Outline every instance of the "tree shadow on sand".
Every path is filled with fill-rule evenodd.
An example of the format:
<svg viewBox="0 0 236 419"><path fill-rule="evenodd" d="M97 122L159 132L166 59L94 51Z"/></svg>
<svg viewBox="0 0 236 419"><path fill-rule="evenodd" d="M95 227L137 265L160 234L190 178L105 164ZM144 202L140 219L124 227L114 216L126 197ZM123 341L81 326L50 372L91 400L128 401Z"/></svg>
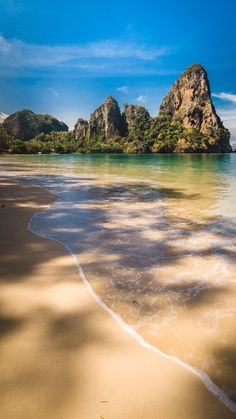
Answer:
<svg viewBox="0 0 236 419"><path fill-rule="evenodd" d="M142 314L149 317L160 310L158 300L159 296L174 295L176 304L180 307L184 304L190 312L199 306L207 308L221 300L222 293L227 296L228 290L226 285L203 286L201 279L164 284L156 279L154 287L152 269L157 268L173 267L181 263L183 257L192 257L193 250L179 253L175 245L175 238L171 240L173 220L164 214L160 222L158 211L153 210L151 225L152 232L163 232L164 236L157 239L150 239L143 235L144 227L132 224L119 226L113 224L117 214L117 205L137 203L143 204L159 202L161 200L188 198L184 192L172 190L147 190L143 184L99 188L88 183L86 178L80 184L73 178L67 180L67 187L61 190L59 200L54 204L55 198L47 196L52 204L51 209L35 217L31 225L33 230L44 237L61 241L76 253L81 261L84 272L98 290L105 293L109 292L117 295L127 309L140 305ZM85 377L80 366L83 361L83 349L94 345L100 346L107 344L107 339L96 330L96 317L91 309L74 309L68 313L47 307L40 299L36 306L23 313L10 316L4 309L1 319L3 326L1 333L2 340L28 329L34 338L33 329L39 330L39 335L36 341L40 343L38 350L34 348L35 359L28 359L28 367L16 372L16 377L3 380L3 386L16 391L20 381L33 398L38 386L42 388L46 384L46 388L41 401L47 403L47 388L51 395L50 403L54 405L59 413L64 403L70 402L71 390L77 386L82 396ZM48 284L40 283L33 284L31 278L40 266L48 262L56 263L55 253L48 248L45 253L45 242L32 236L30 232L25 233L25 224L22 224L11 245L12 252L7 251L1 255L1 286L32 286L31 292L39 293ZM31 217L33 209L41 204L43 209L44 197L40 190L34 189L34 193L28 196L26 184L20 196L5 198L6 207L1 209L9 212L8 223L15 222L11 217L11 209L26 213L26 219ZM219 245L210 244L207 248L194 250L194 257L206 257L219 254L230 262L235 260L235 251ZM224 360L226 367L235 371L234 341L226 347L211 348L210 357ZM211 233L215 238L223 236L232 237L236 231L233 226L224 225L224 220L220 219L221 228ZM212 230L216 220L201 225L195 223L194 230ZM49 177L47 187L53 192L60 179ZM63 283L68 284L68 264L60 266L60 273L65 275ZM226 390L232 387L232 375L226 374L223 386ZM190 407L190 417L199 417L200 406ZM9 240L8 225L2 225L3 240ZM60 284L61 280L52 275L48 280L51 286ZM189 219L179 218L175 220L176 224L189 226ZM132 210L129 219L134 219L138 214L137 210ZM41 362L42 352L47 359L43 368ZM74 368L82 382L75 381ZM23 232L27 235L27 240L21 241L20 237ZM195 200L199 196L190 195L188 199ZM155 305L149 303L151 298L155 296ZM217 412L211 411L212 417L219 417ZM116 206L111 214L111 201ZM188 227L182 236L189 236ZM134 276L137 266L140 276ZM75 187L78 201L74 201ZM111 281L111 265L114 275ZM78 353L82 357L78 364ZM13 264L9 270L9 260ZM197 391L201 394L201 389L197 387ZM42 377L42 369L46 375ZM78 328L79 334L74 333ZM135 287L135 301L133 291ZM55 391L50 390L55 386Z"/></svg>

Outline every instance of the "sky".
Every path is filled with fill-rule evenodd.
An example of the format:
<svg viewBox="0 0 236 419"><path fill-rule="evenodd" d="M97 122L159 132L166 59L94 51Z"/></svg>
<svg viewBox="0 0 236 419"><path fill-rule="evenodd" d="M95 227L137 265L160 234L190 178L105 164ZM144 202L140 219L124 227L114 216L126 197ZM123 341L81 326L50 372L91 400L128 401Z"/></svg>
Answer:
<svg viewBox="0 0 236 419"><path fill-rule="evenodd" d="M0 0L0 111L9 114L23 108L31 109L39 113L49 113L64 121L72 128L79 117L87 119L92 111L101 104L108 95L114 96L121 107L125 103L140 104L148 108L151 115L157 115L161 101L175 80L190 64L199 63L206 68L211 85L212 97L217 110L225 125L232 132L232 142L236 142L236 1L200 0L147 0L91 1L69 0L39 0L35 3L31 0Z"/></svg>

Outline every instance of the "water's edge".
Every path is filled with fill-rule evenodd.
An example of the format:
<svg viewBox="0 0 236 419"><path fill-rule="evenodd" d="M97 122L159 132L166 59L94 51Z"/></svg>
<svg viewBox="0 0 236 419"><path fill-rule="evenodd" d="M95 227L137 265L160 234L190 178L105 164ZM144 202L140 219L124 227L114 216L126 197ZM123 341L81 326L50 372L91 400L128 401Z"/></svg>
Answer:
<svg viewBox="0 0 236 419"><path fill-rule="evenodd" d="M48 237L40 234L32 228L32 222L39 214L46 213L57 200L60 196L54 193L52 194L50 190L44 187L27 182L27 183L46 191L56 199L52 204L48 204L46 208L42 211L37 212L32 216L27 224L27 229L32 233L39 237L57 242L64 247L66 251L70 254L77 269L81 279L86 286L90 294L97 304L110 314L113 318L124 331L132 336L141 346L154 352L186 369L198 377L203 382L204 386L228 408L234 413L236 413L236 403L228 397L226 393L215 384L206 373L188 364L174 356L166 354L153 345L149 343L134 329L126 323L124 321L120 315L115 312L106 304L103 301L95 292L87 278L77 257L66 244L57 239ZM21 184L26 183L21 179L16 181Z"/></svg>

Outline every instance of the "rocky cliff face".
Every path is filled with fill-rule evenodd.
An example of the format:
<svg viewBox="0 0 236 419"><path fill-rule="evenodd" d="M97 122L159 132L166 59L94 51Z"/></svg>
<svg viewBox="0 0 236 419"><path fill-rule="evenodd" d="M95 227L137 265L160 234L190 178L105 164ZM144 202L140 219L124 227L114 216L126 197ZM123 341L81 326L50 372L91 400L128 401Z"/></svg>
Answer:
<svg viewBox="0 0 236 419"><path fill-rule="evenodd" d="M89 128L89 125L87 121L81 118L80 117L75 125L74 130L74 134L76 139L84 140L86 139Z"/></svg>
<svg viewBox="0 0 236 419"><path fill-rule="evenodd" d="M185 129L194 130L209 137L212 149L214 151L230 152L231 148L229 141L230 135L229 131L225 129L216 111L211 99L211 92L207 74L204 68L201 65L197 64L187 68L180 78L175 81L169 92L163 100L160 107L159 117L166 117L173 121L181 121Z"/></svg>
<svg viewBox="0 0 236 419"><path fill-rule="evenodd" d="M223 125L215 109L211 99L210 87L206 71L202 66L197 64L189 67L173 85L161 104L159 116L151 118L148 112L143 106L125 104L122 115L117 102L113 97L109 96L102 105L91 114L89 122L79 119L75 127L74 132L76 139L81 140L82 151L100 151L115 150L127 152L152 152L175 153L186 152L190 153L203 152L231 152L231 147L229 141L230 133Z"/></svg>
<svg viewBox="0 0 236 419"><path fill-rule="evenodd" d="M122 117L120 111L117 101L110 95L101 106L95 110L95 112L91 114L89 122L89 134L90 138L99 137L106 141L113 138L121 136L124 134L124 122Z"/></svg>
<svg viewBox="0 0 236 419"><path fill-rule="evenodd" d="M150 122L151 119L148 111L142 106L126 104L124 106L124 117L126 125L126 135L128 135L132 137L138 137L143 136L144 132L149 128Z"/></svg>
<svg viewBox="0 0 236 419"><path fill-rule="evenodd" d="M21 110L11 115L5 119L2 125L8 134L13 137L22 140L29 140L35 137L41 133L47 134L53 131L68 131L68 128L66 124L49 115L36 114L30 110Z"/></svg>

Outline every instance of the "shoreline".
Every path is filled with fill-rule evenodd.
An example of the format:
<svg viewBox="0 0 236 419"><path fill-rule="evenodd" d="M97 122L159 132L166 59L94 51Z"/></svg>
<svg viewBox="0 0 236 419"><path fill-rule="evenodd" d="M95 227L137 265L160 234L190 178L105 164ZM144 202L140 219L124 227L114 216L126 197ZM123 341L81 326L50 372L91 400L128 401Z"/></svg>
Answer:
<svg viewBox="0 0 236 419"><path fill-rule="evenodd" d="M148 398L148 403L145 408L151 410L150 415L148 412L148 418L156 417L157 411L160 418L171 418L174 412L176 418L177 417L185 418L189 417L189 411L188 400L193 400L200 395L192 394L190 390L185 389L186 394L182 394L180 390L181 384L184 388L185 382L184 377L189 382L194 383L199 389L200 387L199 393L203 394L207 406L206 411L202 405L201 407L203 410L203 417L210 417L214 418L221 417L233 417L229 410L224 407L218 400L209 393L209 391L203 388L203 384L198 382L199 378L194 377L192 373L190 378L189 376L190 374L183 370L183 368L178 366L174 364L173 360L162 359L163 355L169 358L168 355L162 354L160 357L159 351L155 354L150 352L143 348L134 341L133 337L131 337L126 334L124 336L123 330L115 325L113 321L114 317L108 316L107 317L107 313L103 312L105 307L102 308L98 306L99 302L95 301L98 303L95 308L92 309L100 313L97 315L106 318L105 321L109 325L108 330L115 334L115 341L118 337L122 337L118 340L120 346L120 339L127 345L132 348L132 357L135 351L142 362L147 363L148 368L145 372L148 372L146 379L148 383L152 377L153 382L151 388L149 383L149 388L155 395L155 403L156 409L153 409L153 406L150 406L150 401L148 395L144 396ZM17 189L21 190L21 199L25 199L24 189L32 193L37 195L33 207L31 201L31 211L27 211L31 213L31 217L27 220L30 226L30 219L34 216L39 212L38 209L42 209L47 210L49 204L56 201L55 200L56 197L51 194L45 189L35 186L24 185L21 183L11 182L14 186L15 190L15 194L17 195ZM83 288L80 291L83 295L82 299L86 298L89 302L89 305L94 306L94 301L95 300L90 301L92 299L87 295L88 293L87 288L85 289L84 285L79 283L78 274L75 270L72 263L70 254L65 256L64 244L63 247L55 242L54 244L51 239L46 240L35 234L28 231L28 234L35 236L34 240L31 238L35 244L39 241L44 249L54 248L55 256L58 252L62 258L67 258L66 267L65 271L69 270L71 273L73 270L73 277L75 277L75 282L78 283L74 288ZM118 405L116 411L111 407L110 414L107 404L106 405L107 410L106 414L110 415L113 411L111 418L120 418L124 415L129 418L138 418L144 417L142 412L139 407L133 416L128 410L127 404L122 403L122 398L118 400ZM143 379L144 371L140 371L140 360L135 366L135 368L130 375L125 374L126 378L128 378L130 384L129 389L132 395L133 393L132 385L135 386L140 373ZM174 395L174 399L176 403L174 411L171 412L171 408L169 405L169 393L173 380L178 382L179 386L178 391L176 391L176 388L172 388L172 398ZM27 210L29 206L29 202L23 201L23 207L19 206L15 208L15 213L19 212L19 207L22 212L22 207L24 210L24 204ZM125 373L127 372L127 368L129 368L129 362L127 365L127 356L126 351L123 355L123 362L125 365ZM163 377L158 376L160 369L164 372L168 371L167 377ZM75 407L71 409L70 418L76 417L76 409ZM199 411L198 411L191 412L191 417L199 418ZM158 398L156 387L158 387L159 393L159 404L160 405L156 406L156 398ZM120 386L122 387L123 380L115 385L119 384L118 385L119 391L125 391ZM141 384L141 392L147 391L146 385ZM94 394L92 393L90 388L90 396L89 398L90 402L94 398ZM94 414L98 415L98 410L97 405L93 413ZM114 377L110 377L110 382L107 388L108 390ZM73 328L73 334L78 332L78 328ZM90 409L91 406L84 404L86 405L83 409ZM70 303L71 302L67 301L68 309L70 312ZM161 403L162 407L162 412L160 415L159 409ZM86 415L88 414L88 410L87 410L85 415L79 417L91 417ZM162 400L165 393L168 400ZM134 404L139 404L140 400L136 399ZM111 310L106 306L106 310L111 314ZM124 366L122 363L119 363L119 369ZM114 368L114 375L117 365L112 364ZM49 268L54 270L54 264ZM26 230L26 223L22 228ZM59 416L65 418L68 412L63 416ZM106 364L106 360L103 359L104 365ZM90 386L92 384L91 377L90 378ZM123 398L127 397L127 395L123 394ZM85 372L89 375L91 374L88 371ZM21 416L10 416L16 418ZM159 366L159 368L156 367L156 362ZM34 413L34 417L37 417L37 414ZM5 264L9 266L9 261ZM104 413L99 413L102 417ZM6 187L11 188L7 184ZM212 412L212 416L208 416ZM12 184L11 183L8 179L8 183ZM25 220L27 218L25 213ZM11 220L15 222L18 220ZM7 306L7 299L5 303ZM160 400L160 393L162 397ZM50 416L53 417L59 417L57 416ZM77 303L76 305L76 311L77 309ZM195 412L196 416L194 416L194 412ZM98 417L96 416L90 416L93 417ZM11 245L9 249L10 252ZM47 285L45 284L45 285L47 289ZM100 300L98 296L96 297ZM112 329L117 329L115 331ZM133 401L133 396L131 398ZM38 205L41 204L41 207ZM66 286L66 283L63 285ZM107 345L110 347L110 344ZM164 405L162 404L165 401ZM7 414L4 416L7 417ZM7 207L2 209L6 209ZM110 375L112 375L110 371ZM40 265L39 268L40 271Z"/></svg>
<svg viewBox="0 0 236 419"><path fill-rule="evenodd" d="M77 269L80 278L86 286L88 291L96 303L104 310L112 316L116 322L124 331L130 335L144 348L150 350L166 359L179 365L198 377L210 393L211 392L222 403L234 413L236 413L236 403L231 399L227 395L221 388L214 383L208 375L201 370L183 361L175 356L165 353L152 344L146 341L144 337L138 333L137 333L135 329L123 320L121 316L110 308L99 296L95 291L86 276L76 254L66 245L61 241L53 238L42 236L31 228L31 223L35 216L36 218L39 213L35 213L28 222L27 229L39 237L57 242L64 247L66 251L71 257ZM39 187L52 195L55 199L52 204L54 204L60 196L51 193L48 189L40 186ZM46 208L42 211L45 212L52 206L49 203ZM37 185L30 183L30 185L37 187Z"/></svg>

